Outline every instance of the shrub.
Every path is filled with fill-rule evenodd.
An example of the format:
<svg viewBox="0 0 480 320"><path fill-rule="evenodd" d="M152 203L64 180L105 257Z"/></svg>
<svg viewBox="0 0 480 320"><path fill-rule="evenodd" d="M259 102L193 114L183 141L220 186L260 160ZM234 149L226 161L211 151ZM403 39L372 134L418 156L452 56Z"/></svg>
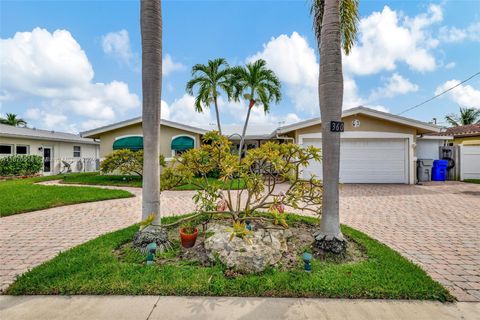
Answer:
<svg viewBox="0 0 480 320"><path fill-rule="evenodd" d="M128 174L126 175L135 174L141 176L143 175L143 158L144 154L143 150L134 151L127 149L122 149L111 152L101 163L100 168L101 172L106 173L111 173L117 171L122 174ZM163 156L164 155L160 155L160 164L163 168L165 165L165 160Z"/></svg>
<svg viewBox="0 0 480 320"><path fill-rule="evenodd" d="M301 169L309 165L310 160L321 160L320 149L313 147L303 148L297 145L289 143L282 144L271 142L263 144L258 148L250 150L240 161L238 155L231 153L231 142L225 137L221 136L216 132L209 132L204 135L204 141L209 141L198 148L187 151L180 157L175 158L175 162L165 169L161 177L161 184L165 190L186 184L192 184L197 186L199 190L192 199L196 202L198 214L230 214L235 223L240 223L233 226L241 230L239 226L249 219L268 220L282 227L287 227L284 213L285 205L298 209L319 213L322 202L323 187L321 182L313 176L305 179L301 177ZM195 177L207 177L214 169L219 171L219 180L226 182L238 178L242 179L245 183L245 189L240 192L232 192L231 188L212 183L209 179L195 179ZM267 211L271 214L269 218L257 215L258 211ZM283 183L287 186L281 190L277 186ZM244 195L245 200L240 199Z"/></svg>
<svg viewBox="0 0 480 320"><path fill-rule="evenodd" d="M0 158L0 176L21 175L32 175L40 172L42 168L43 161L41 156L33 155L14 155Z"/></svg>

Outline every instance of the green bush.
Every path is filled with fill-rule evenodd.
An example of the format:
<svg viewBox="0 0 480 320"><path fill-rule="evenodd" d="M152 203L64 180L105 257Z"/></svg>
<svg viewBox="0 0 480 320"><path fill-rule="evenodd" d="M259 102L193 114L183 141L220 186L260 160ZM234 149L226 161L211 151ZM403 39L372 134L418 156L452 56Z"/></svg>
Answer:
<svg viewBox="0 0 480 320"><path fill-rule="evenodd" d="M33 155L14 155L0 158L0 176L25 175L32 175L40 172L42 168L43 161L41 156Z"/></svg>

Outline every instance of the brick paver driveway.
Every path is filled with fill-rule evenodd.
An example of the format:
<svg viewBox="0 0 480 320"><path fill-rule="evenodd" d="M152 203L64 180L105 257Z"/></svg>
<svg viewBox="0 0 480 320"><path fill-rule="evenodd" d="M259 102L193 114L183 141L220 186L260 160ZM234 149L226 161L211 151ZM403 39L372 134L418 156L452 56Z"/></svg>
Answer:
<svg viewBox="0 0 480 320"><path fill-rule="evenodd" d="M398 185L345 185L342 190L341 203L341 222L363 231L393 248L422 267L435 279L443 284L461 301L480 301L480 185L453 182L420 186ZM15 276L53 257L59 252L103 234L132 224L140 219L140 189L126 188L138 196L133 198L74 205L9 216L0 220L0 283L2 289L14 280ZM188 191L171 191L162 193L162 214L178 214L191 212L194 206L191 200L194 192Z"/></svg>

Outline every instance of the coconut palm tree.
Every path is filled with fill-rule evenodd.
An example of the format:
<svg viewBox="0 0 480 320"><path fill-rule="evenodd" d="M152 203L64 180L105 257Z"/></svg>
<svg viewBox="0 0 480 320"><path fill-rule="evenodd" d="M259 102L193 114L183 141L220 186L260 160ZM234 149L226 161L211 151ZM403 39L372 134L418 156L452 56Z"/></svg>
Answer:
<svg viewBox="0 0 480 320"><path fill-rule="evenodd" d="M324 190L322 208L322 216L319 230L315 234L316 245L323 250L338 253L344 252L346 248L346 241L340 229L339 208L339 190L340 146L340 132L330 132L330 121L341 121L343 98L342 47L347 55L353 46L356 37L358 18L358 0L313 0L311 11L314 19L314 28L320 53L319 80L318 90L322 123L322 162Z"/></svg>
<svg viewBox="0 0 480 320"><path fill-rule="evenodd" d="M195 103L195 108L197 112L203 112L203 108L208 108L212 102L214 104L219 134L222 134L217 98L222 90L227 94L227 98L230 100L232 93L231 71L225 58L219 58L208 61L207 65L201 64L197 64L192 67L192 74L193 78L187 83L186 88L187 93L193 96L194 94L194 87L198 87Z"/></svg>
<svg viewBox="0 0 480 320"><path fill-rule="evenodd" d="M452 126L459 126L473 124L480 124L480 109L474 108L464 108L460 107L460 114L458 115L454 114L450 114L445 117L446 121Z"/></svg>
<svg viewBox="0 0 480 320"><path fill-rule="evenodd" d="M142 197L142 219L146 220L152 213L155 217L153 224L160 225L160 210L159 147L160 115L162 80L162 27L161 4L161 0L141 0L141 6L140 10L141 24L142 62L142 83L143 103L142 110L144 153L144 167Z"/></svg>
<svg viewBox="0 0 480 320"><path fill-rule="evenodd" d="M3 124L19 127L25 127L27 126L27 122L24 120L20 118L15 114L11 113L7 113L5 118L0 118L0 123Z"/></svg>
<svg viewBox="0 0 480 320"><path fill-rule="evenodd" d="M246 67L235 67L231 70L234 76L234 96L237 101L241 96L248 101L248 109L242 133L239 150L239 157L241 158L247 128L252 108L255 106L262 106L265 113L269 111L271 102L279 103L281 99L281 84L274 72L266 67L266 60L260 59L252 63L247 64Z"/></svg>

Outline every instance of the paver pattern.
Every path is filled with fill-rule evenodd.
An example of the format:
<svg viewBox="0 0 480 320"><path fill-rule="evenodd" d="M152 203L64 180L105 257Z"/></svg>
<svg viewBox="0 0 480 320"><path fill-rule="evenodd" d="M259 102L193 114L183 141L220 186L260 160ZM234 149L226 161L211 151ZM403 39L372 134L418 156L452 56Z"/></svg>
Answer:
<svg viewBox="0 0 480 320"><path fill-rule="evenodd" d="M360 230L388 245L422 267L436 280L445 285L459 301L480 301L480 185L452 182L446 183L433 183L421 186L401 185L343 185L341 193L341 218L342 222ZM112 200L66 206L10 216L0 219L0 289L4 289L12 282L16 276L39 264L52 258L60 252L104 234L130 225L140 220L141 212L141 190L134 188L121 188L136 194L135 198ZM176 215L191 212L195 208L192 199L195 191L165 191L161 197L163 215Z"/></svg>

